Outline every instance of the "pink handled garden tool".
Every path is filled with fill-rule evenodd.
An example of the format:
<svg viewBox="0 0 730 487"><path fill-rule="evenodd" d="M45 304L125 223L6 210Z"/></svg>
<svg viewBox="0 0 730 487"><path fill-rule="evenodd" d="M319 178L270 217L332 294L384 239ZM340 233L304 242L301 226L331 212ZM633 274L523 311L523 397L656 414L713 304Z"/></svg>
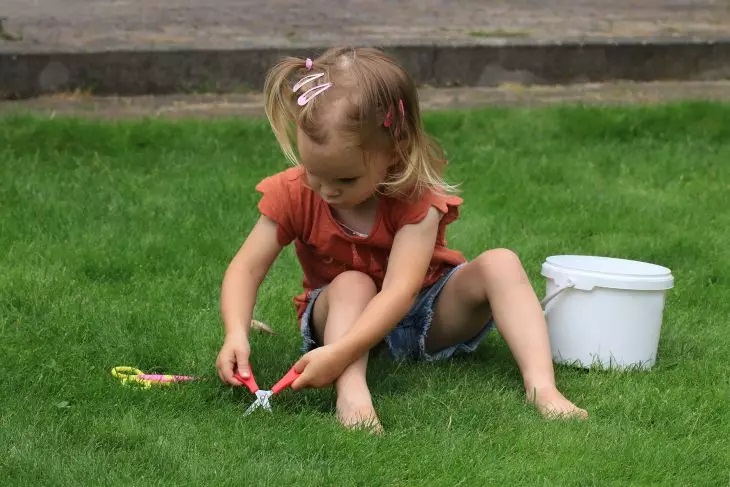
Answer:
<svg viewBox="0 0 730 487"><path fill-rule="evenodd" d="M176 383L196 380L196 377L180 375L162 374L147 374L137 368L129 366L118 366L111 369L111 375L119 379L123 385L137 385L147 390L154 385L170 385Z"/></svg>
<svg viewBox="0 0 730 487"><path fill-rule="evenodd" d="M278 394L282 390L289 386L299 377L300 373L295 371L293 367L269 390L263 390L258 387L252 371L248 378L244 378L238 374L233 375L237 380L245 385L252 393L256 395L256 400L245 410L244 415L249 415L256 409L261 408L267 411L272 412L270 401L271 396Z"/></svg>

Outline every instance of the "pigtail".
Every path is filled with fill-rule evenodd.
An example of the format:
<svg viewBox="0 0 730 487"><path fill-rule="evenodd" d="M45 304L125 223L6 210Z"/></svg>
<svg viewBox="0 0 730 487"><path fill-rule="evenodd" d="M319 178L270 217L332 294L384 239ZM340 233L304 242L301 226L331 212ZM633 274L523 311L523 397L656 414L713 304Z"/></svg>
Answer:
<svg viewBox="0 0 730 487"><path fill-rule="evenodd" d="M269 71L264 84L265 112L277 140L286 158L293 164L298 164L292 143L294 139L296 128L295 124L296 116L294 110L294 95L292 91L291 82L293 75L305 69L305 61L294 57L285 57Z"/></svg>
<svg viewBox="0 0 730 487"><path fill-rule="evenodd" d="M397 169L383 185L382 192L389 196L409 199L419 197L426 190L431 190L443 194L457 193L457 188L444 180L443 174L446 163L444 154L440 146L423 131L418 130L408 136L405 142L395 142L401 163Z"/></svg>
<svg viewBox="0 0 730 487"><path fill-rule="evenodd" d="M383 193L389 196L404 198L418 198L425 190L430 190L443 194L448 194L458 192L456 186L447 183L443 176L446 162L444 151L425 131L421 119L417 93L414 89L405 91L396 101L390 104L390 108L386 116L386 126L390 131L394 147L399 156L401 163L384 184L382 189Z"/></svg>

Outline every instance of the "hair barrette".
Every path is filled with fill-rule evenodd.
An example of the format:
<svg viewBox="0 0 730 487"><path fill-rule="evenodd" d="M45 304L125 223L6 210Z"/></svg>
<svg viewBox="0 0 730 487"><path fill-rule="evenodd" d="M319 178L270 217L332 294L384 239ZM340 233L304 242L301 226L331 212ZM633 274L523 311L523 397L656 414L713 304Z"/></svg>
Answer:
<svg viewBox="0 0 730 487"><path fill-rule="evenodd" d="M297 102L298 106L303 106L316 97L331 87L333 83L329 82L311 88L298 97Z"/></svg>
<svg viewBox="0 0 730 487"><path fill-rule="evenodd" d="M307 71L309 71L311 70L313 66L313 62L311 58L306 58L305 63L305 67Z"/></svg>
<svg viewBox="0 0 730 487"><path fill-rule="evenodd" d="M393 125L394 119L393 109L392 105L386 114L383 124L384 127L388 128ZM398 103L401 119L405 119L405 111L404 104L402 98L399 98Z"/></svg>
<svg viewBox="0 0 730 487"><path fill-rule="evenodd" d="M324 72L319 72L321 73L316 73L307 75L302 78L292 87L292 91L295 92L299 91L303 86L324 76Z"/></svg>
<svg viewBox="0 0 730 487"><path fill-rule="evenodd" d="M320 94L327 90L333 85L330 81L313 87L304 92L303 94L298 97L297 102L298 106L303 106ZM315 73L303 77L292 87L292 91L295 93L300 90L304 86L324 76L324 73Z"/></svg>

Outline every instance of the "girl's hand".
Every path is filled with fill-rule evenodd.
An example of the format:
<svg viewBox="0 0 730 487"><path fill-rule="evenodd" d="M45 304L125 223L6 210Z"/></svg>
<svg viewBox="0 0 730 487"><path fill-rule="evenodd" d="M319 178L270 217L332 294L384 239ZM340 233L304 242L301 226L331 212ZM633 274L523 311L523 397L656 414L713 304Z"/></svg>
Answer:
<svg viewBox="0 0 730 487"><path fill-rule="evenodd" d="M321 388L329 385L335 381L350 363L348 355L339 350L335 344L330 344L315 349L307 353L301 359L295 363L293 367L296 371L301 373L300 377L291 385L292 389L297 390L308 387Z"/></svg>
<svg viewBox="0 0 730 487"><path fill-rule="evenodd" d="M242 386L241 382L234 378L235 372L245 378L250 375L249 362L250 348L247 336L243 333L227 334L222 347L217 358L216 365L219 377L225 383L235 386Z"/></svg>

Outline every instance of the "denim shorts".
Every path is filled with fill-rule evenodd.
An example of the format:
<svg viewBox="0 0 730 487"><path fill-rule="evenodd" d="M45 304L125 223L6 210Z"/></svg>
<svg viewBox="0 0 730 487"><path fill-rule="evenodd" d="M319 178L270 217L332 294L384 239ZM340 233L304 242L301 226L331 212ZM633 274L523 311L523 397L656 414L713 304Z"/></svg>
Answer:
<svg viewBox="0 0 730 487"><path fill-rule="evenodd" d="M433 317L435 301L446 283L458 270L463 264L450 270L431 286L423 289L418 295L410 311L384 339L385 344L391 357L396 360L419 360L428 362L448 359L457 354L463 354L473 352L486 335L494 326L493 320L488 318L483 329L474 337L464 342L453 345L438 351L426 352L426 339ZM312 314L315 302L318 296L325 287L313 290L301 319L300 328L303 339L302 352L305 353L319 346L313 333Z"/></svg>

